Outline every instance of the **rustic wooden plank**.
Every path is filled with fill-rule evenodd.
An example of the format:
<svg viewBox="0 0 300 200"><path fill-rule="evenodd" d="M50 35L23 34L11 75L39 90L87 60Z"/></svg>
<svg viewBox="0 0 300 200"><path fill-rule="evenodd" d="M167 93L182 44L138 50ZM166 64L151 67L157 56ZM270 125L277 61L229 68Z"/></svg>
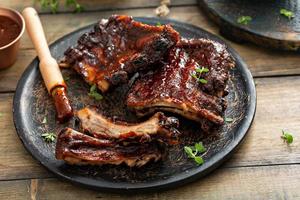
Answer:
<svg viewBox="0 0 300 200"><path fill-rule="evenodd" d="M214 173L195 182L182 187L159 193L140 194L130 195L123 195L106 193L94 191L79 187L66 182L59 181L56 179L47 179L8 181L0 181L0 199L32 199L45 199L49 200L70 199L101 199L118 200L120 199L127 200L150 199L148 200L169 199L184 199L188 200L203 199L260 199L298 199L300 196L298 189L300 186L300 165L290 165L286 166L273 166L238 168L226 168L216 170Z"/></svg>
<svg viewBox="0 0 300 200"><path fill-rule="evenodd" d="M84 11L92 11L109 10L113 10L133 8L141 8L150 7L154 8L160 5L160 0L121 0L123 1L117 0L91 0L87 1L83 0L78 0L78 4L79 3L84 7ZM7 7L15 9L20 11L24 9L25 7L30 6L31 6L36 8L38 12L43 13L49 13L52 11L48 8L49 9L42 9L39 2L38 1L28 0L23 0L21 4L19 0L13 0L9 1L5 0L0 0L0 5L4 7ZM187 0L183 1L179 0L172 0L171 2L171 6L197 5L196 0ZM58 13L65 12L70 12L74 10L74 8L70 7L69 8L65 6L65 0L59 0L59 4Z"/></svg>
<svg viewBox="0 0 300 200"><path fill-rule="evenodd" d="M1 151L0 160L0 180L8 177L15 178L38 177L36 176L48 177L50 173L47 172L44 168L40 166L40 164L31 157L24 148L16 133L13 125L12 112L11 107L12 109L12 100L13 94L0 94L0 131L1 129L0 136L0 147Z"/></svg>
<svg viewBox="0 0 300 200"><path fill-rule="evenodd" d="M11 67L0 71L0 90L1 92L14 91L16 87L17 83L21 76L23 72L33 59L36 55L35 51L31 49L32 50L23 50L19 52L18 58L15 64Z"/></svg>
<svg viewBox="0 0 300 200"><path fill-rule="evenodd" d="M300 106L299 102L300 80L299 76L293 77L269 78L256 79L258 96L257 111L254 123L244 142L239 149L228 162L226 162L225 167L249 166L258 165L274 165L281 164L300 163L300 141L299 137L300 129L299 118ZM12 120L11 103L12 105L12 94L0 94L0 110L3 114L0 118L0 139L0 158L1 162L0 169L0 180L39 176L46 177L53 176L46 173L43 167L39 167L39 164L29 156L24 149L15 132ZM289 146L281 140L281 129L288 130L294 134L295 138L294 143Z"/></svg>
<svg viewBox="0 0 300 200"><path fill-rule="evenodd" d="M299 140L300 132L300 123L299 125L300 118L299 114L300 108L299 97L300 99L300 80L298 75L294 77L268 78L256 79L257 87L257 109L255 119L251 129L247 136L245 141L227 164L227 166L236 166L263 165L283 163L300 163L300 138ZM293 143L289 146L280 139L282 129L289 131L294 134L295 139Z"/></svg>
<svg viewBox="0 0 300 200"><path fill-rule="evenodd" d="M300 56L296 53L281 52L272 50L265 49L246 44L244 45L229 42L241 55L248 64L251 71L255 77L264 76L300 74L300 70L299 66L300 60ZM109 16L115 12L109 11L105 12L96 12L80 14L46 15L41 16L41 19L44 25L48 40L50 43L66 34L79 28L97 21L100 18ZM0 91L13 91L19 78L24 70L35 56L35 52L31 50L33 46L26 33L22 39L21 50L16 64L10 69L0 71L0 78L1 82L0 87ZM205 29L218 35L218 30L216 26L207 20L206 16L196 7L179 7L177 8L172 8L170 18L175 19L193 24ZM152 9L140 9L136 10L125 10L117 12L120 14L125 14L137 16L153 16Z"/></svg>

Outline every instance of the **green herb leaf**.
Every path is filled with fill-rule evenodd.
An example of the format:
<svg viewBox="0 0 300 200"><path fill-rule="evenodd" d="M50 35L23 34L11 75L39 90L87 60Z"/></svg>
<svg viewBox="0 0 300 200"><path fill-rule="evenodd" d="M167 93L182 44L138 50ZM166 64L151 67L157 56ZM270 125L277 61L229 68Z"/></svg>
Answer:
<svg viewBox="0 0 300 200"><path fill-rule="evenodd" d="M281 138L282 138L289 144L291 144L293 141L293 135L290 133L283 130L282 129L282 134Z"/></svg>
<svg viewBox="0 0 300 200"><path fill-rule="evenodd" d="M42 124L46 124L47 123L47 119L48 118L44 117L42 123Z"/></svg>
<svg viewBox="0 0 300 200"><path fill-rule="evenodd" d="M192 148L191 148L187 146L185 146L184 149L189 158L194 158L195 156L193 152Z"/></svg>
<svg viewBox="0 0 300 200"><path fill-rule="evenodd" d="M98 101L103 99L103 96L97 92L97 88L96 84L93 84L90 89L90 92L88 94L89 96L94 98L94 99Z"/></svg>
<svg viewBox="0 0 300 200"><path fill-rule="evenodd" d="M292 11L285 9L280 9L280 14L286 17L290 20L290 19L294 18L295 15L294 14Z"/></svg>
<svg viewBox="0 0 300 200"><path fill-rule="evenodd" d="M90 91L91 93L97 91L97 87L96 84L94 84L90 87Z"/></svg>
<svg viewBox="0 0 300 200"><path fill-rule="evenodd" d="M203 158L199 155L197 155L206 151L206 149L203 145L202 142L198 142L200 143L196 143L192 146L185 146L184 149L185 153L187 154L189 158L194 159L195 162L199 165L204 163L204 162Z"/></svg>
<svg viewBox="0 0 300 200"><path fill-rule="evenodd" d="M195 159L195 161L198 165L202 165L204 162L203 158L200 156L195 156L194 161Z"/></svg>
<svg viewBox="0 0 300 200"><path fill-rule="evenodd" d="M202 68L197 68L199 67L195 68L195 72L200 73L202 73Z"/></svg>
<svg viewBox="0 0 300 200"><path fill-rule="evenodd" d="M209 72L209 69L204 67L202 67L202 72L207 73L205 72Z"/></svg>
<svg viewBox="0 0 300 200"><path fill-rule="evenodd" d="M158 23L157 21L156 26L161 26L162 25L159 21Z"/></svg>
<svg viewBox="0 0 300 200"><path fill-rule="evenodd" d="M52 13L57 13L59 5L59 1L57 0L38 0L38 1L41 5L42 9L48 9L46 8L50 7ZM68 7L72 6L74 7L74 11L76 12L80 12L84 10L84 8L76 1L78 0L66 0L66 6Z"/></svg>
<svg viewBox="0 0 300 200"><path fill-rule="evenodd" d="M250 16L240 16L237 20L237 21L239 24L248 25L248 24L252 19L252 17Z"/></svg>
<svg viewBox="0 0 300 200"><path fill-rule="evenodd" d="M48 133L46 133L42 134L42 136L45 142L51 143L49 142L54 142L56 138L56 135L54 133L50 132Z"/></svg>
<svg viewBox="0 0 300 200"><path fill-rule="evenodd" d="M202 68L197 67L195 70L196 72L202 74L200 73L205 73L209 71L209 69L205 67L200 67Z"/></svg>
<svg viewBox="0 0 300 200"><path fill-rule="evenodd" d="M192 77L196 79L198 79L197 75L195 74L191 74Z"/></svg>
<svg viewBox="0 0 300 200"><path fill-rule="evenodd" d="M227 117L223 120L225 120L225 122L229 123L233 122L233 119L231 118Z"/></svg>
<svg viewBox="0 0 300 200"><path fill-rule="evenodd" d="M94 99L98 101L103 99L103 96L100 94L96 92L93 92L88 94L89 96L94 98Z"/></svg>
<svg viewBox="0 0 300 200"><path fill-rule="evenodd" d="M198 83L199 82L203 84L206 84L208 81L202 78L198 79Z"/></svg>
<svg viewBox="0 0 300 200"><path fill-rule="evenodd" d="M80 12L84 11L84 7L77 3L76 2L75 11L76 13L80 13Z"/></svg>
<svg viewBox="0 0 300 200"><path fill-rule="evenodd" d="M207 82L208 81L202 78L201 77L202 73L205 73L209 71L209 69L204 67L198 68L200 67L196 67L193 73L191 73L191 76L196 79L197 79L197 81L203 84L206 84Z"/></svg>
<svg viewBox="0 0 300 200"><path fill-rule="evenodd" d="M58 1L57 0L53 0L50 2L50 6L52 13L56 14L55 13L57 12L58 8Z"/></svg>
<svg viewBox="0 0 300 200"><path fill-rule="evenodd" d="M204 153L206 150L206 148L204 147L202 142L198 142L200 143L195 143L195 145L194 145L196 150L200 153Z"/></svg>

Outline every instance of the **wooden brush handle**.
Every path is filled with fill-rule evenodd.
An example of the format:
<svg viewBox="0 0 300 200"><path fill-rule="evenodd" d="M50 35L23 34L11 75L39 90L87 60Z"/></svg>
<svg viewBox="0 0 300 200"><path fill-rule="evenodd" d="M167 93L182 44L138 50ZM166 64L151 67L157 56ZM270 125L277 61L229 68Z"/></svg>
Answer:
<svg viewBox="0 0 300 200"><path fill-rule="evenodd" d="M73 116L73 111L69 101L67 97L66 89L66 85L65 83L58 65L55 59L51 55L45 36L40 20L37 13L34 8L29 7L24 9L22 13L24 17L28 33L32 41L37 52L38 56L40 60L39 68L48 91L53 98L55 103L57 114L57 118L59 122L64 122Z"/></svg>
<svg viewBox="0 0 300 200"><path fill-rule="evenodd" d="M65 83L58 65L55 59L51 56L49 48L47 43L42 25L38 15L35 9L30 7L24 9L22 13L24 17L27 29L27 31L33 43L38 55L40 62L39 67L46 86L48 90L49 94L56 87L60 85L65 87Z"/></svg>

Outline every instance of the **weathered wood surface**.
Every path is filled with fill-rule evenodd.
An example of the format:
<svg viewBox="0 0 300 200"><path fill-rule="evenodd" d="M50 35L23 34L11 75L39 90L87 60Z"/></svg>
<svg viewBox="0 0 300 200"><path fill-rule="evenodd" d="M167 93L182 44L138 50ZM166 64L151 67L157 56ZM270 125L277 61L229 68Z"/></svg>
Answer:
<svg viewBox="0 0 300 200"><path fill-rule="evenodd" d="M84 11L94 11L113 10L133 8L141 8L150 7L154 8L160 5L160 0L87 0L76 0L84 7ZM20 11L25 7L30 6L35 7L39 13L51 13L51 11L48 7L47 9L42 9L40 4L38 1L28 0L22 0L22 2L19 0L11 0L9 1L1 1L1 6L6 7L14 8ZM171 7L173 6L196 5L196 0L171 0ZM65 4L66 0L59 0L58 13L67 12L72 12L74 9L71 7L66 7Z"/></svg>
<svg viewBox="0 0 300 200"><path fill-rule="evenodd" d="M269 50L257 47L253 45L243 45L227 41L229 44L237 50L249 66L251 71L255 77L279 75L289 75L300 74L300 66L299 68L300 58L299 54L295 53L282 52L273 50ZM96 22L99 18L107 17L116 12L114 11L107 11L103 12L90 12L78 14L64 14L62 18L62 14L54 15L42 15L41 18L49 43L53 42L64 35L86 25ZM32 50L33 46L26 32L21 42L21 49L18 60L13 67L6 70L1 70L0 77L1 82L0 87L0 91L14 91L18 80L24 70L36 55L35 51ZM206 15L199 11L198 7L194 6L188 6L186 7L177 7L171 8L170 18L189 23L200 27L213 33L218 34L218 28L212 23L208 21ZM136 16L154 16L153 9L132 9L128 10L117 11L118 14L126 14Z"/></svg>
<svg viewBox="0 0 300 200"><path fill-rule="evenodd" d="M240 167L266 165L279 165L292 163L296 163L300 164L300 140L297 139L297 135L300 131L300 118L299 114L300 108L299 95L300 87L300 81L299 77L283 77L281 78L260 78L256 80L258 97L257 111L255 119L251 129L247 136L245 141L237 152L233 156L223 167ZM39 166L38 164L26 151L19 140L13 126L11 109L12 103L12 94L0 94L0 109L2 113L0 120L1 139L0 142L0 152L4 152L0 156L1 163L0 168L0 180L28 178L29 177L48 177L53 175L46 172L43 167ZM280 137L282 129L287 130L295 134L295 140L293 144L288 146Z"/></svg>
<svg viewBox="0 0 300 200"><path fill-rule="evenodd" d="M201 180L179 188L159 193L146 194L126 195L111 194L84 189L66 182L59 182L55 179L37 179L27 180L5 181L0 181L0 196L4 199L16 199L25 200L29 199L50 200L63 200L70 199L91 200L95 199L124 200L138 200L145 199L154 200L177 199L193 200L198 199L218 200L221 199L241 199L245 200L264 199L299 199L300 195L298 191L300 187L300 165L291 165L289 166L269 166L257 167L235 168L228 168L218 169L212 174Z"/></svg>
<svg viewBox="0 0 300 200"><path fill-rule="evenodd" d="M12 68L0 71L0 156L0 199L114 199L185 199L299 199L300 177L300 142L299 138L300 126L300 75L300 58L299 54L264 49L248 44L239 44L228 41L244 58L255 77L269 76L269 78L256 78L258 98L257 113L252 127L244 142L231 159L210 175L192 184L172 190L160 193L128 196L102 193L89 190L58 180L27 153L16 133L13 125L12 112L12 97L18 80L26 67L36 55L26 33L23 38L18 60ZM48 41L52 42L67 33L115 13L137 16L155 16L153 11L159 0L151 1L118 0L85 1L87 12L79 14L70 14L69 10L61 9L60 12L66 12L57 15L45 14L50 11L42 11L41 19L47 34ZM218 29L196 5L196 0L181 1L173 0L172 2L170 18L196 25L218 35ZM34 2L30 0L19 1L15 0L6 1L0 0L0 5L21 10L26 6L31 6ZM294 143L288 146L280 138L282 128L293 133L295 137Z"/></svg>
<svg viewBox="0 0 300 200"><path fill-rule="evenodd" d="M275 1L275 0L268 1L254 0L250 1L246 0L198 0L201 7L206 10L214 21L217 22L223 34L233 39L234 40L249 41L261 46L280 49L283 50L290 50L295 51L300 49L300 24L298 19L300 15L299 3L298 1L290 0ZM291 11L295 14L294 18L289 20L288 18L280 14L280 9L283 8ZM252 18L248 25L238 24L237 19L241 16L251 16Z"/></svg>

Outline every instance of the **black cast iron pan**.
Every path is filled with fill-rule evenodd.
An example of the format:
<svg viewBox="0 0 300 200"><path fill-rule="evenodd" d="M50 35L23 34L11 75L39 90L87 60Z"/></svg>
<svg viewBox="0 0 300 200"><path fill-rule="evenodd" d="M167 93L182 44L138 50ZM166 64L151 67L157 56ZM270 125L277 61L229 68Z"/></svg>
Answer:
<svg viewBox="0 0 300 200"><path fill-rule="evenodd" d="M142 192L157 191L179 186L201 178L216 168L229 157L242 141L250 126L254 117L256 105L256 93L253 79L246 65L236 51L229 47L227 48L236 61L236 68L231 71L231 77L229 83L228 107L226 111L226 116L234 119L232 123L227 123L214 132L207 134L202 133L198 125L185 119L180 118L181 125L180 130L188 136L181 139L181 144L170 148L166 159L156 163L152 163L140 168L129 168L125 165L115 166L110 165L104 166L71 166L55 159L55 143L45 143L40 134L47 132L57 132L64 127L77 127L75 118L66 124L57 124L55 117L55 108L51 99L48 95L38 68L39 61L36 57L27 68L19 81L14 98L13 107L14 122L18 134L25 147L32 155L36 159L49 170L58 176L71 182L102 191L119 192ZM68 86L68 94L74 108L79 109L89 105L96 105L106 116L116 116L122 120L133 122L138 120L123 104L128 85L120 86L105 96L102 101L97 101L88 97L89 86L75 73L71 70L62 70ZM158 22L162 24L171 24L184 38L207 38L224 43L224 41L200 28L173 20L165 20L154 18L135 18L135 20L154 25ZM64 51L70 46L75 44L80 35L91 29L94 25L90 25L64 36L49 46L54 58L58 59L62 57ZM188 159L183 150L184 145L190 145L201 140L208 150L203 156L205 163L198 167L192 160Z"/></svg>

